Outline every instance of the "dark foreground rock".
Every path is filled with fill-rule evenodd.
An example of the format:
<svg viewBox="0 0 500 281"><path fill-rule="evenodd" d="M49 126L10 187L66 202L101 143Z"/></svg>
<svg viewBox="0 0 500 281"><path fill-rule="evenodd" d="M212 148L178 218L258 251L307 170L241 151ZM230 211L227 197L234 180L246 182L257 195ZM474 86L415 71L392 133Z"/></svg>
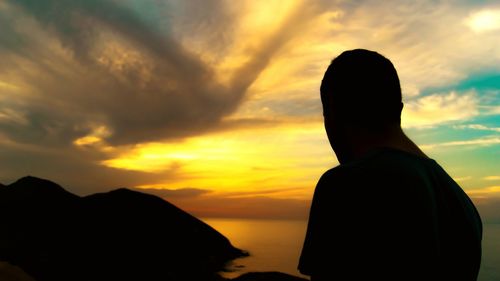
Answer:
<svg viewBox="0 0 500 281"><path fill-rule="evenodd" d="M25 177L10 185L0 187L0 260L17 266L39 281L85 281L138 280L144 281L209 280L222 280L215 274L224 268L225 264L232 259L245 255L243 251L233 247L225 237L206 224L159 197L125 189L82 197L71 194L55 183L32 177ZM272 280L270 279L247 279L243 275L240 280Z"/></svg>

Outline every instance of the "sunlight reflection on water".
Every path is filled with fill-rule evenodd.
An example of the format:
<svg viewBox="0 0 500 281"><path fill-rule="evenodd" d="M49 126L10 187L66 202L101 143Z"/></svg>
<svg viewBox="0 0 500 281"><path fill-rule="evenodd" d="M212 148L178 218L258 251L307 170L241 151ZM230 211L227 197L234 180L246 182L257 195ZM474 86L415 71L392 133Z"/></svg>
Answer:
<svg viewBox="0 0 500 281"><path fill-rule="evenodd" d="M298 276L306 277L300 274L297 269L298 261L306 229L306 221L302 220L266 220L236 219L204 218L203 220L228 238L234 246L250 252L250 256L235 260L229 269L235 271L223 273L225 277L232 278L246 272L265 271L278 271Z"/></svg>

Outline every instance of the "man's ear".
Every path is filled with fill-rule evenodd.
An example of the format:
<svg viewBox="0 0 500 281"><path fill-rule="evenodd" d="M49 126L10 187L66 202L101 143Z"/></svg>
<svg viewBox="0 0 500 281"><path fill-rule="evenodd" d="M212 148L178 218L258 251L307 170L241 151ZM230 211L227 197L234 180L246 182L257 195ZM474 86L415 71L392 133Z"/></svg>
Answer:
<svg viewBox="0 0 500 281"><path fill-rule="evenodd" d="M401 101L400 106L399 112L401 115L401 113L403 109L404 105Z"/></svg>

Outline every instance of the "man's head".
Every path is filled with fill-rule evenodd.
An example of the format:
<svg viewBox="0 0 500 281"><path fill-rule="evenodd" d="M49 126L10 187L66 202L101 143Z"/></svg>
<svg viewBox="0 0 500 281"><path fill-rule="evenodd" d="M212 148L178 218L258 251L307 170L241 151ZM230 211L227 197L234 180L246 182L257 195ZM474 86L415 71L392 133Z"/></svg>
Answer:
<svg viewBox="0 0 500 281"><path fill-rule="evenodd" d="M357 49L344 52L333 60L325 73L321 86L321 96L325 118L331 118L348 126L372 130L377 130L392 126L399 126L402 106L402 100L400 84L397 73L392 63L385 57L375 52L361 49Z"/></svg>
<svg viewBox="0 0 500 281"><path fill-rule="evenodd" d="M338 155L353 145L364 145L361 139L369 139L373 137L384 137L388 132L400 129L400 118L402 107L402 97L399 79L393 64L385 57L375 52L361 49L357 49L344 52L333 60L325 73L321 86L321 96L326 130L332 146ZM361 141L359 144L354 144L355 141Z"/></svg>

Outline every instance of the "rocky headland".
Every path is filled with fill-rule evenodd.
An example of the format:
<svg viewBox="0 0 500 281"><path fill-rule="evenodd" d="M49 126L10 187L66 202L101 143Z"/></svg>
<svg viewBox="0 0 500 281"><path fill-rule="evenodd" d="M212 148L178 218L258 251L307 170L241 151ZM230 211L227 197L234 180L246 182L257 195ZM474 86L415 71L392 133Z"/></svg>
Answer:
<svg viewBox="0 0 500 281"><path fill-rule="evenodd" d="M226 280L218 274L233 259L247 255L245 251L235 248L227 238L205 223L163 199L155 196L123 188L104 193L100 193L82 197L70 193L57 184L47 180L33 177L24 177L9 185L0 185L0 262L0 277L6 281L26 280L47 281L94 281L127 280L156 281ZM306 280L301 278L277 272L259 272L244 274L234 279L238 281L267 280Z"/></svg>

